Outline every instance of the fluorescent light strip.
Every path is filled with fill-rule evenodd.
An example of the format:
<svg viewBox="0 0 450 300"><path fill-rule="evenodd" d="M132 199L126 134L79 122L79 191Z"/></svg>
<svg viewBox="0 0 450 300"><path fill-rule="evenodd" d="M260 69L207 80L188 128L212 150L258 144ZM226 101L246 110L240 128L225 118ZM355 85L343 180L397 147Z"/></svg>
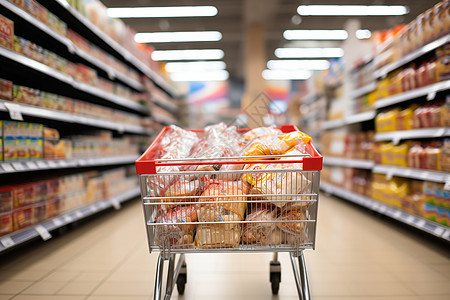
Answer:
<svg viewBox="0 0 450 300"><path fill-rule="evenodd" d="M263 79L268 80L305 80L311 77L312 74L311 71L303 70L291 71L293 70L269 70L267 69L262 72Z"/></svg>
<svg viewBox="0 0 450 300"><path fill-rule="evenodd" d="M346 30L286 30L283 34L284 38L288 40L344 40L348 38L348 34Z"/></svg>
<svg viewBox="0 0 450 300"><path fill-rule="evenodd" d="M329 69L330 63L326 60L269 60L267 64L268 69L273 70L324 70Z"/></svg>
<svg viewBox="0 0 450 300"><path fill-rule="evenodd" d="M219 70L217 71L194 72L175 72L170 74L170 77L172 81L190 82L193 81L223 81L228 79L229 77L229 73L225 70Z"/></svg>
<svg viewBox="0 0 450 300"><path fill-rule="evenodd" d="M225 56L223 50L217 49L203 49L201 50L159 50L153 51L151 56L153 60L158 61L165 61L186 60L216 60L221 59Z"/></svg>
<svg viewBox="0 0 450 300"><path fill-rule="evenodd" d="M357 30L355 34L357 39L369 39L372 35L371 31L366 29L359 29L361 30Z"/></svg>
<svg viewBox="0 0 450 300"><path fill-rule="evenodd" d="M344 53L343 49L339 48L277 48L275 51L275 56L279 58L332 58L343 57Z"/></svg>
<svg viewBox="0 0 450 300"><path fill-rule="evenodd" d="M176 72L197 71L208 71L223 70L227 67L226 66L225 62L221 61L200 61L196 62L172 62L166 63L165 68L167 72Z"/></svg>
<svg viewBox="0 0 450 300"><path fill-rule="evenodd" d="M373 5L369 6L361 5L300 5L297 10L298 14L302 16L387 16L404 15L409 13L409 8L405 6L395 6Z"/></svg>
<svg viewBox="0 0 450 300"><path fill-rule="evenodd" d="M216 7L212 6L175 6L173 7L131 7L109 8L107 9L107 13L109 17L114 18L155 18L178 17L204 17L213 16L217 15L218 11Z"/></svg>
<svg viewBox="0 0 450 300"><path fill-rule="evenodd" d="M189 42L212 41L218 41L222 39L222 34L218 31L188 31L184 32L163 32L141 33L137 33L134 38L136 43L158 43L181 42Z"/></svg>

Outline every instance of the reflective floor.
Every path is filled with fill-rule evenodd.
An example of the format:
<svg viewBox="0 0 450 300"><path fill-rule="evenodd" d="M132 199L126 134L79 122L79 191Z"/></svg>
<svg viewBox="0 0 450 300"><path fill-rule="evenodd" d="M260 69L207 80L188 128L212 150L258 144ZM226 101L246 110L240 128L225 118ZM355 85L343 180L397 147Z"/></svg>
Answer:
<svg viewBox="0 0 450 300"><path fill-rule="evenodd" d="M320 200L316 251L305 251L308 272L313 300L346 300L350 299L381 300L450 300L450 250L404 227L335 198L322 196ZM0 257L0 299L29 300L147 300L152 298L157 255L148 253L141 203L137 200L126 205L120 210L105 213L58 237L53 238L46 242L33 243L21 249ZM188 272L188 283L183 297L174 292L172 299L241 299L249 300L280 299L298 299L288 254L282 253L279 258L282 266L282 280L278 296L272 296L269 280L269 263L273 254L262 254L219 254L187 256Z"/></svg>

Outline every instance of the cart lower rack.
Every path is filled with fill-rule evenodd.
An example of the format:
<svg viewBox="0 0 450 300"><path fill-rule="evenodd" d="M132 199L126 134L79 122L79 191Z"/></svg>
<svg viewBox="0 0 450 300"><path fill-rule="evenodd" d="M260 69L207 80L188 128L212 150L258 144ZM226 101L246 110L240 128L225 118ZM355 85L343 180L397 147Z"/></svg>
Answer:
<svg viewBox="0 0 450 300"><path fill-rule="evenodd" d="M162 160L154 159L154 148L161 138L161 134L136 163L140 180L142 199L150 252L160 251L157 267L154 298L160 300L163 294L162 288L164 261L168 260L168 271L165 295L164 299L170 299L174 287L176 282L179 294L183 294L187 278L187 270L184 255L192 253L273 252L274 258L270 265L270 278L273 294L277 294L281 277L281 269L277 257L277 252L289 252L300 299L310 299L310 295L303 250L314 249L321 163L322 159L311 144L307 144L305 154L279 155L267 155L263 157L229 157L198 159L178 159ZM182 171L174 172L162 172L163 167L181 166ZM202 167L200 172L198 166L215 166L207 171ZM286 131L292 131L293 127L281 127ZM143 170L148 167L155 172ZM178 254L178 263L174 265Z"/></svg>

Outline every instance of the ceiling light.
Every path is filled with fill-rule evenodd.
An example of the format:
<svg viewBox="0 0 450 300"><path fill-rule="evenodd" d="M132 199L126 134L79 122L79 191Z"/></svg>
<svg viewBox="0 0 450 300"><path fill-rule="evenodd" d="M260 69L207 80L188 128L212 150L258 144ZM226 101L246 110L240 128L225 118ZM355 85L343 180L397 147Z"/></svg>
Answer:
<svg viewBox="0 0 450 300"><path fill-rule="evenodd" d="M355 34L357 39L369 39L371 36L372 35L370 30L364 29L359 29L361 30L357 30Z"/></svg>
<svg viewBox="0 0 450 300"><path fill-rule="evenodd" d="M151 56L153 60L158 61L186 60L216 60L221 59L225 56L223 50L217 49L204 49L200 50L161 50L153 51Z"/></svg>
<svg viewBox="0 0 450 300"><path fill-rule="evenodd" d="M218 11L216 7L212 6L174 6L172 7L131 7L109 8L107 9L107 13L109 17L114 18L155 18L178 17L204 17L213 16L217 15Z"/></svg>
<svg viewBox="0 0 450 300"><path fill-rule="evenodd" d="M360 5L300 5L297 10L298 14L304 16L380 16L403 15L409 13L409 8L405 6L394 6L374 5L370 6Z"/></svg>
<svg viewBox="0 0 450 300"><path fill-rule="evenodd" d="M228 79L229 77L229 73L225 70L218 70L216 71L194 72L178 72L172 73L171 72L170 77L172 81L182 81L186 82L191 81L223 81Z"/></svg>
<svg viewBox="0 0 450 300"><path fill-rule="evenodd" d="M343 40L347 39L348 35L347 30L286 30L283 34L284 38L288 40Z"/></svg>
<svg viewBox="0 0 450 300"><path fill-rule="evenodd" d="M269 60L267 64L268 69L275 70L302 70L300 69L307 70L324 70L329 69L330 63L326 60Z"/></svg>
<svg viewBox="0 0 450 300"><path fill-rule="evenodd" d="M184 32L162 32L140 33L135 34L135 42L140 43L158 43L181 42L189 42L212 41L218 41L222 39L222 34L217 31L188 31Z"/></svg>
<svg viewBox="0 0 450 300"><path fill-rule="evenodd" d="M277 48L275 51L275 55L279 58L331 58L342 57L344 53L343 49L339 48Z"/></svg>
<svg viewBox="0 0 450 300"><path fill-rule="evenodd" d="M223 70L227 67L226 66L225 62L219 61L200 61L196 62L172 62L166 63L165 68L167 72L176 72L197 71L208 71Z"/></svg>
<svg viewBox="0 0 450 300"><path fill-rule="evenodd" d="M268 80L305 80L311 77L312 74L311 71L303 70L299 70L295 71L291 70L269 70L267 69L262 72L263 79Z"/></svg>

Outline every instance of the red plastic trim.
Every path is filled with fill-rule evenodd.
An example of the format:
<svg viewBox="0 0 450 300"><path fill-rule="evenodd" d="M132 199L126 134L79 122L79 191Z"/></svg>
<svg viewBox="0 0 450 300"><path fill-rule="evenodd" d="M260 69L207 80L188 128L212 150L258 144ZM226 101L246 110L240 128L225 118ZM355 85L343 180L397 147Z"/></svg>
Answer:
<svg viewBox="0 0 450 300"><path fill-rule="evenodd" d="M223 161L181 162L155 162L154 160L157 153L158 147L162 139L170 128L170 127L166 125L154 140L147 150L135 161L137 175L150 174L156 174L156 167L159 166L205 165L220 164L243 164L248 163L257 164L273 163L276 161L272 160L253 160L245 162L243 161ZM299 160L298 159L278 161L276 163L303 163L303 170L309 171L322 170L322 164L323 158L317 151L311 143L307 143L306 146L306 150L312 157L305 157ZM286 133L299 130L295 125L283 125L277 129L279 129L284 133ZM189 131L201 133L204 130L191 130ZM239 132L248 131L251 129L238 129Z"/></svg>

